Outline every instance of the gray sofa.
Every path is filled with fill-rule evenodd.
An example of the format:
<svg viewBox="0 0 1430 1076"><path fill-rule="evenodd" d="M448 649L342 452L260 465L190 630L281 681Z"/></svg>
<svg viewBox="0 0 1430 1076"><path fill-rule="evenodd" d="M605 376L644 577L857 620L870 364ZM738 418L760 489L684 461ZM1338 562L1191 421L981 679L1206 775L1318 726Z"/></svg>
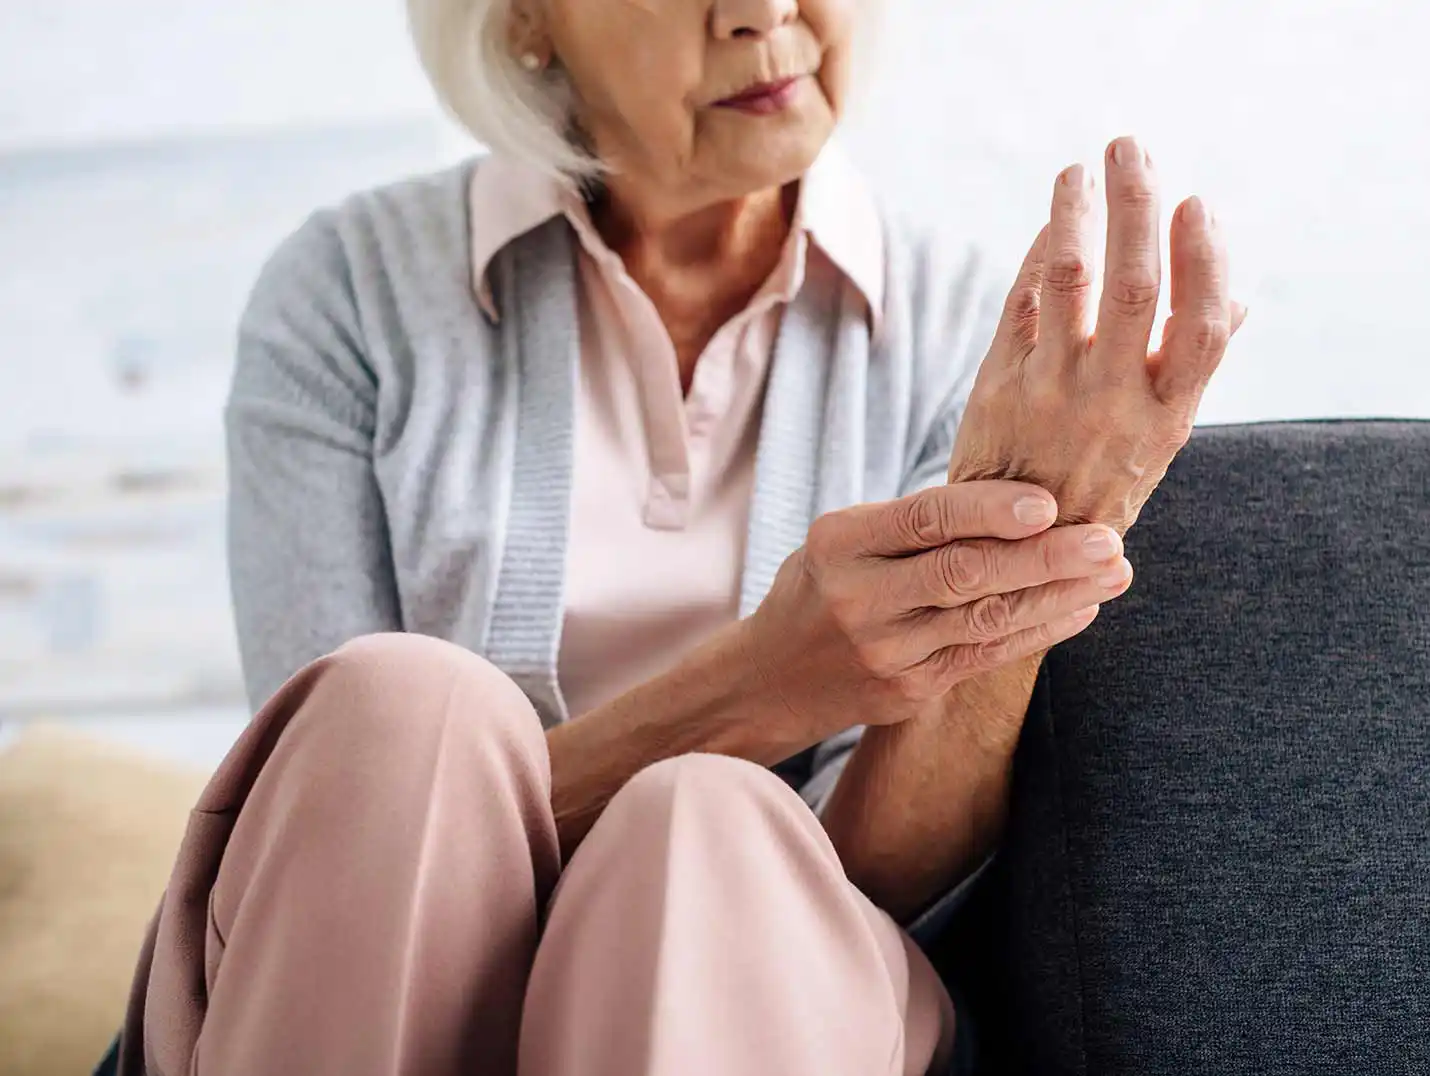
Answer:
<svg viewBox="0 0 1430 1076"><path fill-rule="evenodd" d="M1198 431L1127 541L1138 581L1089 633L1054 652L1043 668L1017 758L1012 812L1005 847L937 955L973 1015L984 1072L1160 1076L1320 1074L1430 1074L1430 423L1341 421L1211 428Z"/></svg>

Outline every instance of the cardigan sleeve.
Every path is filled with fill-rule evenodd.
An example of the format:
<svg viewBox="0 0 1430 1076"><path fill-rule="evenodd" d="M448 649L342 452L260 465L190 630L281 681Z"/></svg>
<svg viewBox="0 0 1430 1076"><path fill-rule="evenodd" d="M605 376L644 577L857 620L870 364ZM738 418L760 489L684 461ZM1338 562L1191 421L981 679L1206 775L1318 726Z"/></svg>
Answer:
<svg viewBox="0 0 1430 1076"><path fill-rule="evenodd" d="M240 654L250 704L257 709L292 673L355 636L402 628L384 506L372 466L378 379L366 360L342 243L330 213L318 213L282 244L262 270L240 322L235 369L225 413L229 478L228 545L230 580Z"/></svg>
<svg viewBox="0 0 1430 1076"><path fill-rule="evenodd" d="M912 320L915 324L916 399L922 396L938 401L922 431L898 492L901 497L945 483L957 430L965 412L980 367L992 343L1003 312L1012 276L992 267L975 247L954 271L929 272L930 277L946 277L944 302L916 302L919 311Z"/></svg>

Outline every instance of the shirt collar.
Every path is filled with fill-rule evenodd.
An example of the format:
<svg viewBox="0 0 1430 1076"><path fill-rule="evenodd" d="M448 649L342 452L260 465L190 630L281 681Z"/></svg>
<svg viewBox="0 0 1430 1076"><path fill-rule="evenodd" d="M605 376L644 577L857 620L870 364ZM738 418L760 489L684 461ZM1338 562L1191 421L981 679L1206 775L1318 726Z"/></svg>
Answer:
<svg viewBox="0 0 1430 1076"><path fill-rule="evenodd" d="M837 142L830 142L803 178L795 215L794 232L806 234L836 268L857 288L869 307L871 326L877 331L883 311L886 237L875 197ZM588 249L600 243L579 193L570 185L516 160L496 155L483 159L474 170L469 192L470 250L478 303L494 322L499 316L487 274L498 253L513 241L560 214L567 217ZM803 278L803 258L797 264L796 291Z"/></svg>

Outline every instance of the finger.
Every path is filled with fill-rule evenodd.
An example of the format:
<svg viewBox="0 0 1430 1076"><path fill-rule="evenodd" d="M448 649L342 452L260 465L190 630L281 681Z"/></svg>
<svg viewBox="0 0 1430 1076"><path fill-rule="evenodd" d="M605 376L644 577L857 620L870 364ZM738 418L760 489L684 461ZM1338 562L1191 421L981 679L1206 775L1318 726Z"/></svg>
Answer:
<svg viewBox="0 0 1430 1076"><path fill-rule="evenodd" d="M889 502L856 506L824 518L841 530L831 538L852 556L903 557L964 539L989 537L1020 540L1047 528L1056 520L1057 504L1051 494L1029 483L994 480L962 482L942 485Z"/></svg>
<svg viewBox="0 0 1430 1076"><path fill-rule="evenodd" d="M1049 226L1045 225L1029 249L1007 298L994 340L994 349L1023 355L1037 343L1041 292L1043 287L1044 267Z"/></svg>
<svg viewBox="0 0 1430 1076"><path fill-rule="evenodd" d="M1223 357L1232 332L1233 312L1229 291L1226 243L1209 212L1197 197L1184 202L1174 215L1171 233L1172 310L1163 334L1164 343L1153 364L1153 385L1158 397L1167 403L1194 407Z"/></svg>
<svg viewBox="0 0 1430 1076"><path fill-rule="evenodd" d="M1238 300L1231 300L1231 318L1230 335L1233 339L1243 326L1249 314L1249 308ZM1165 347L1169 337L1169 331L1171 323L1170 319L1164 327L1162 342L1158 352L1158 356Z"/></svg>
<svg viewBox="0 0 1430 1076"><path fill-rule="evenodd" d="M1093 367L1101 375L1118 381L1134 374L1143 375L1156 315L1161 283L1159 200L1149 158L1134 138L1120 138L1111 145L1107 157L1108 226L1105 275L1092 356Z"/></svg>
<svg viewBox="0 0 1430 1076"><path fill-rule="evenodd" d="M1082 348L1088 333L1094 256L1091 226L1094 219L1093 193L1095 186L1091 173L1079 163L1061 173L1055 185L1048 235L1038 332L1040 341L1066 349Z"/></svg>
<svg viewBox="0 0 1430 1076"><path fill-rule="evenodd" d="M1094 605L1070 615L1029 628L999 640L976 647L978 661L996 667L1018 659L1045 651L1079 633L1091 624L1100 611L1100 605Z"/></svg>
<svg viewBox="0 0 1430 1076"><path fill-rule="evenodd" d="M1085 630L1096 618L1100 607L1095 605L1063 618L1031 628L992 643L967 646L952 646L933 654L909 676L918 678L917 689L933 696L943 693L962 681L1022 659L1040 654Z"/></svg>
<svg viewBox="0 0 1430 1076"><path fill-rule="evenodd" d="M1132 565L1125 557L1119 556L1100 567L1094 575L1055 581L1009 594L994 594L955 609L926 610L911 620L904 636L911 656L919 660L948 646L988 644L1036 627L1062 619L1090 606L1116 599L1127 592L1133 577Z"/></svg>
<svg viewBox="0 0 1430 1076"><path fill-rule="evenodd" d="M1008 595L1055 581L1089 577L1122 553L1122 540L1114 530L1099 524L1060 527L1018 541L964 540L909 558L892 567L888 594L897 609L949 609L967 605L991 595Z"/></svg>
<svg viewBox="0 0 1430 1076"><path fill-rule="evenodd" d="M1249 313L1248 306L1234 299L1231 304L1231 315L1230 336L1233 340L1243 326ZM1165 350L1171 334L1172 323L1170 319L1164 326L1162 339L1157 352L1149 358L1149 367L1154 372L1160 364L1161 355Z"/></svg>

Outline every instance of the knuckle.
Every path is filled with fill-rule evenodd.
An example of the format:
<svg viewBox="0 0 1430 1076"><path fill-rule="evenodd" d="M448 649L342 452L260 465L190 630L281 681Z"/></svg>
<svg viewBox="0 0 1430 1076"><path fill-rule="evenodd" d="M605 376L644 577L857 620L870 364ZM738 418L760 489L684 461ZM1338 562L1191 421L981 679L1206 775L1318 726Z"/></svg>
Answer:
<svg viewBox="0 0 1430 1076"><path fill-rule="evenodd" d="M1191 343L1195 351L1204 354L1220 354L1228 347L1231 334L1229 324L1216 320L1206 320L1197 325L1193 331Z"/></svg>
<svg viewBox="0 0 1430 1076"><path fill-rule="evenodd" d="M1160 278L1155 268L1143 267L1124 269L1109 281L1105 298L1116 312L1132 315L1141 315L1157 305L1160 292Z"/></svg>
<svg viewBox="0 0 1430 1076"><path fill-rule="evenodd" d="M970 659L974 670L979 672L991 670L1007 663L1012 656L1011 643L1005 639L985 641L969 649L973 651Z"/></svg>
<svg viewBox="0 0 1430 1076"><path fill-rule="evenodd" d="M841 513L829 513L816 519L809 529L806 539L806 550L810 561L813 566L827 565L834 560L843 542L844 524Z"/></svg>
<svg viewBox="0 0 1430 1076"><path fill-rule="evenodd" d="M946 671L956 676L965 677L983 671L987 667L980 656L984 648L982 643L950 648L946 663Z"/></svg>
<svg viewBox="0 0 1430 1076"><path fill-rule="evenodd" d="M945 519L947 514L940 497L923 494L914 496L906 502L902 514L902 527L913 544L919 546L934 544L944 532Z"/></svg>
<svg viewBox="0 0 1430 1076"><path fill-rule="evenodd" d="M917 704L926 701L937 693L935 688L943 658L941 652L931 656L919 665L887 681L890 691L900 705Z"/></svg>
<svg viewBox="0 0 1430 1076"><path fill-rule="evenodd" d="M865 602L857 595L840 592L831 588L826 588L824 595L824 607L830 620L837 631L858 648L862 646L868 617L868 612Z"/></svg>
<svg viewBox="0 0 1430 1076"><path fill-rule="evenodd" d="M994 669L1003 663L994 657L1002 643L989 643L952 647L947 652L947 656L939 671L941 691L945 691L959 683Z"/></svg>
<svg viewBox="0 0 1430 1076"><path fill-rule="evenodd" d="M895 643L890 639L867 640L855 646L855 659L864 670L876 679L883 680L894 679L902 670L902 663L898 659Z"/></svg>
<svg viewBox="0 0 1430 1076"><path fill-rule="evenodd" d="M1020 288L1011 293L1004 307L1004 319L1018 325L1030 320L1035 320L1039 313L1039 297L1037 291L1031 288Z"/></svg>
<svg viewBox="0 0 1430 1076"><path fill-rule="evenodd" d="M978 547L968 543L956 543L943 548L938 559L942 583L953 596L970 595L976 593L983 587L988 576L987 555Z"/></svg>
<svg viewBox="0 0 1430 1076"><path fill-rule="evenodd" d="M979 643L997 640L1008 634L1013 618L1012 600L1007 595L995 594L973 603L968 609L968 629L971 640Z"/></svg>
<svg viewBox="0 0 1430 1076"><path fill-rule="evenodd" d="M925 702L935 694L925 686L931 680L928 664L924 663L897 677L876 684L866 697L872 700L874 706L881 708L883 712L876 720L881 724L896 724L911 716L911 708Z"/></svg>
<svg viewBox="0 0 1430 1076"><path fill-rule="evenodd" d="M1060 252L1050 259L1045 271L1045 284L1052 292L1063 295L1075 295L1084 293L1092 286L1092 270L1089 262L1080 251L1072 250Z"/></svg>

